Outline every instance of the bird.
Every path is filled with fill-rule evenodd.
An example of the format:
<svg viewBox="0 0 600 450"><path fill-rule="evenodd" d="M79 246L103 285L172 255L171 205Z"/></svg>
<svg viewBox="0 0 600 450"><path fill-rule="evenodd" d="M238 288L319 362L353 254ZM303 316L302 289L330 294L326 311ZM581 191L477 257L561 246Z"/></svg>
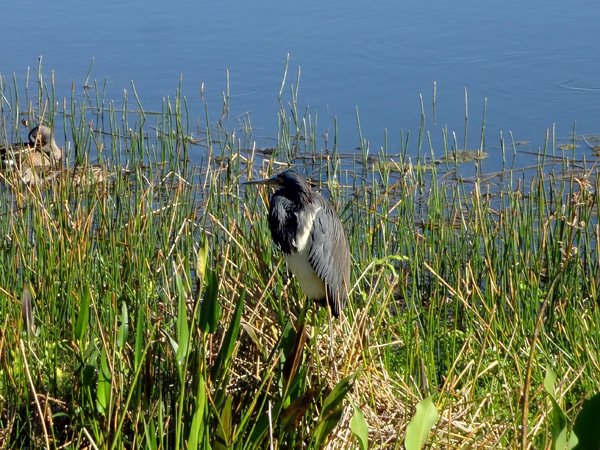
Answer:
<svg viewBox="0 0 600 450"><path fill-rule="evenodd" d="M271 185L277 188L270 200L268 220L273 241L281 249L289 269L294 274L306 296L317 301L323 306L328 304L334 317L338 317L345 306L350 288L351 256L348 238L342 223L332 204L320 194L313 191L304 177L294 170L286 170L268 179L244 182L248 185Z"/></svg>
<svg viewBox="0 0 600 450"><path fill-rule="evenodd" d="M51 168L59 166L62 162L63 153L54 140L51 129L42 125L33 128L30 132L28 137L29 141L27 144L16 144L0 147L0 155L2 159L2 166L9 167L20 169L24 167L37 168Z"/></svg>
<svg viewBox="0 0 600 450"><path fill-rule="evenodd" d="M42 186L59 182L67 182L75 186L86 185L103 182L107 177L107 167L96 164L91 165L75 166L64 170L62 162L63 153L54 140L51 129L42 125L35 127L30 131L27 144L13 144L0 148L0 154L3 166L17 171L21 181L27 185L35 185Z"/></svg>
<svg viewBox="0 0 600 450"><path fill-rule="evenodd" d="M68 168L63 168L43 170L39 167L22 167L20 171L20 175L23 182L28 185L45 186L66 183L76 187L83 186L90 186L105 181L108 177L108 168L104 165L94 164L88 165L80 165Z"/></svg>

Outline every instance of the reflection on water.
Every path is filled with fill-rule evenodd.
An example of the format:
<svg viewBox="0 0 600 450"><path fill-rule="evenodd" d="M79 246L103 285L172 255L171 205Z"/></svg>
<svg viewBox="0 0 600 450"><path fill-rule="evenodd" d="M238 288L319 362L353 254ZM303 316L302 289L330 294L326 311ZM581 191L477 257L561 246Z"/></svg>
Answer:
<svg viewBox="0 0 600 450"><path fill-rule="evenodd" d="M287 53L290 53L290 71L283 97L289 98L290 81L295 84L297 67L301 67L298 107L303 110L308 105L319 136L327 135L332 143L336 117L338 151L351 152L361 145L356 123L356 106L359 112L362 136L370 142L370 153L380 152L386 129L388 154L398 153L402 150L401 130L412 133L406 153L416 157L422 97L427 128L436 159L444 155L444 125L449 149L478 149L481 145L484 101L486 97L484 149L491 157L482 163L493 171L501 165L500 131L507 140L511 130L516 141L530 141L533 153L543 146L547 131L556 122L555 137L567 139L577 120L577 133L600 133L600 60L596 44L600 9L583 2L518 2L514 0L493 5L469 2L347 2L212 2L205 4L189 1L175 4L155 1L103 2L83 6L62 0L47 4L28 0L3 4L4 36L0 73L9 80L15 71L20 87L24 85L28 67L36 67L41 54L45 78L54 70L58 99L69 98L73 81L79 88L85 80L93 57L94 61L90 79L106 85L106 100L122 101L124 89L131 93L133 80L144 110L161 111L164 96L174 97L181 76L191 123L205 121L205 102L213 119L218 121L229 70L229 129L252 125L254 138L264 147L271 145L265 138L277 136L278 95ZM465 87L468 92L468 131L465 138ZM437 82L435 120L433 109L433 82ZM199 96L203 85L204 103ZM583 146L577 151L588 152Z"/></svg>

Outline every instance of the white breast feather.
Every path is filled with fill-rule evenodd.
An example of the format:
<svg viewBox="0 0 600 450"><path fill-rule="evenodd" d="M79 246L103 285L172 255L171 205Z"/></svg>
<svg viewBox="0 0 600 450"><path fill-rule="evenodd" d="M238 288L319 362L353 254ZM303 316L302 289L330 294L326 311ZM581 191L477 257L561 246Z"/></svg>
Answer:
<svg viewBox="0 0 600 450"><path fill-rule="evenodd" d="M293 273L307 297L315 299L320 299L325 298L325 282L319 278L309 262L309 239L314 218L320 208L308 216L306 223L311 225L298 230L298 235L294 244L298 250L297 252L289 255L285 255L286 262L291 272Z"/></svg>

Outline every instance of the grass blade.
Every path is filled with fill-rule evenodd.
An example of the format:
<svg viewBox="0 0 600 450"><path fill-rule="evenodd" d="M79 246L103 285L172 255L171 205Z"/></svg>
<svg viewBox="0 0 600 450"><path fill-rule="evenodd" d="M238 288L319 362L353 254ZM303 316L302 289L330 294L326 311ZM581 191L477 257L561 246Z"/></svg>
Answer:
<svg viewBox="0 0 600 450"><path fill-rule="evenodd" d="M84 290L84 294L81 301L80 307L75 326L74 331L74 336L77 341L81 341L87 329L88 324L89 320L89 307L91 299L90 289L88 284L86 284Z"/></svg>
<svg viewBox="0 0 600 450"><path fill-rule="evenodd" d="M35 328L33 315L32 308L32 299L30 283L26 281L23 288L22 297L22 316L25 330L28 337L30 340L35 334Z"/></svg>
<svg viewBox="0 0 600 450"><path fill-rule="evenodd" d="M223 375L229 368L235 345L239 335L241 319L246 295L246 291L245 288L240 296L239 296L233 316L224 338L223 343L211 370L211 379L214 381L220 380Z"/></svg>

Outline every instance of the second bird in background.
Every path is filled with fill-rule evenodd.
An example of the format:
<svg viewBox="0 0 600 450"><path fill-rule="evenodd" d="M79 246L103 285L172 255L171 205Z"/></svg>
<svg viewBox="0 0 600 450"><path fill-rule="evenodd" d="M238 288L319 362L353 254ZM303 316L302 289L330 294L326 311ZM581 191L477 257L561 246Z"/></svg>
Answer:
<svg viewBox="0 0 600 450"><path fill-rule="evenodd" d="M51 129L45 126L41 125L33 128L28 135L29 142L25 144L14 144L4 147L0 147L0 154L2 158L2 164L7 167L13 167L19 169L23 167L38 167L53 168L60 165L62 161L62 151L58 146L53 138Z"/></svg>

